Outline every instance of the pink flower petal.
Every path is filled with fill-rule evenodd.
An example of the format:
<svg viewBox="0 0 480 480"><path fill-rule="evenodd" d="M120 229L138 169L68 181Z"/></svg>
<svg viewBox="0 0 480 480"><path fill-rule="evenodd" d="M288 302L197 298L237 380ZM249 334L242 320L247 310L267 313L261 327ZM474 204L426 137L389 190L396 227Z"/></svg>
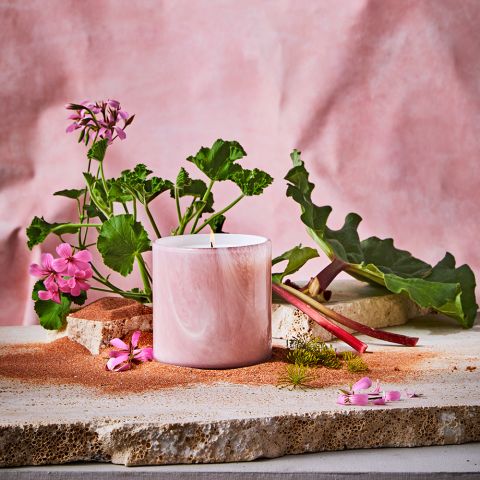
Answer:
<svg viewBox="0 0 480 480"><path fill-rule="evenodd" d="M110 343L111 345L122 350L124 350L128 352L130 350L128 345L120 339L119 338L115 338L110 341Z"/></svg>
<svg viewBox="0 0 480 480"><path fill-rule="evenodd" d="M360 391L358 390L363 390L367 389L371 387L372 383L369 377L363 377L352 386L352 391L355 392Z"/></svg>
<svg viewBox="0 0 480 480"><path fill-rule="evenodd" d="M126 353L117 357L112 357L107 361L106 368L109 370L113 370L122 363L127 361L129 356L128 353Z"/></svg>
<svg viewBox="0 0 480 480"><path fill-rule="evenodd" d="M41 256L41 263L44 269L51 271L53 270L53 268L52 264L54 259L53 260L53 255L49 253L43 253Z"/></svg>
<svg viewBox="0 0 480 480"><path fill-rule="evenodd" d="M379 380L377 380L375 384L375 386L372 392L372 393L376 394L380 393L381 389L381 386Z"/></svg>
<svg viewBox="0 0 480 480"><path fill-rule="evenodd" d="M388 401L396 401L400 400L401 396L401 393L398 391L387 391L385 394L385 400Z"/></svg>
<svg viewBox="0 0 480 480"><path fill-rule="evenodd" d="M129 354L122 350L111 350L109 353L109 357L112 358L116 358L120 356L124 356Z"/></svg>
<svg viewBox="0 0 480 480"><path fill-rule="evenodd" d="M91 260L92 262L92 254L87 250L80 250L75 253L73 257L77 260L81 262L87 263L88 264Z"/></svg>
<svg viewBox="0 0 480 480"><path fill-rule="evenodd" d="M66 133L70 133L74 131L79 128L80 128L78 124L74 122L75 123L70 124L66 129Z"/></svg>
<svg viewBox="0 0 480 480"><path fill-rule="evenodd" d="M349 396L349 400L350 404L360 406L364 406L368 405L368 394L353 394Z"/></svg>
<svg viewBox="0 0 480 480"><path fill-rule="evenodd" d="M37 264L34 263L29 266L29 271L30 275L37 277L42 277L48 274L48 272L47 272L41 268L38 264Z"/></svg>
<svg viewBox="0 0 480 480"><path fill-rule="evenodd" d="M373 404L376 405L385 405L385 403L386 403L384 398L382 397L383 398L378 398L374 400L373 399Z"/></svg>
<svg viewBox="0 0 480 480"><path fill-rule="evenodd" d="M137 330L132 335L131 340L131 344L134 350L137 347L139 339L141 335L141 331Z"/></svg>
<svg viewBox="0 0 480 480"><path fill-rule="evenodd" d="M135 355L134 356L135 360L142 362L150 361L153 360L153 348L149 347L148 347L141 349L141 351Z"/></svg>
<svg viewBox="0 0 480 480"><path fill-rule="evenodd" d="M48 291L38 291L38 296L40 299L45 301L53 299L52 298L52 292Z"/></svg>
<svg viewBox="0 0 480 480"><path fill-rule="evenodd" d="M114 128L117 134L120 139L120 140L124 140L126 138L126 134L125 134L124 130L119 127L114 127Z"/></svg>
<svg viewBox="0 0 480 480"><path fill-rule="evenodd" d="M127 112L123 110L118 110L118 113L119 117L123 119L123 120L127 120L129 116L128 112Z"/></svg>
<svg viewBox="0 0 480 480"><path fill-rule="evenodd" d="M52 265L53 270L60 273L65 271L66 270L68 265L68 261L64 258L60 258L53 260Z"/></svg>
<svg viewBox="0 0 480 480"><path fill-rule="evenodd" d="M63 244L58 245L56 249L57 253L60 257L67 258L72 256L72 248L70 244L66 243L61 243Z"/></svg>
<svg viewBox="0 0 480 480"><path fill-rule="evenodd" d="M131 364L128 362L127 362L122 365L114 369L114 371L118 372L122 372L131 369Z"/></svg>
<svg viewBox="0 0 480 480"><path fill-rule="evenodd" d="M118 109L120 107L120 103L118 101L113 99L109 99L108 101L107 99L107 104L111 107L115 109Z"/></svg>

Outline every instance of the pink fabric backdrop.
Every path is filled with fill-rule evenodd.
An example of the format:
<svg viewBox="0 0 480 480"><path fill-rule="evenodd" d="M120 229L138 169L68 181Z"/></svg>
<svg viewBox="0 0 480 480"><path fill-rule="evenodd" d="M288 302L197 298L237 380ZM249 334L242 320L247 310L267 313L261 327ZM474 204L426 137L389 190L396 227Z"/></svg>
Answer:
<svg viewBox="0 0 480 480"><path fill-rule="evenodd" d="M245 165L266 169L277 179L262 199L247 199L229 215L228 230L270 236L276 254L300 242L310 243L302 227L297 206L286 198L283 177L289 167L289 151L300 148L317 184L316 201L334 205L333 223L339 225L350 209L363 215L362 235L394 236L398 245L433 263L449 248L460 262L468 262L479 273L478 225L480 202L480 4L477 0L247 1L116 1L24 0L2 2L0 22L1 121L0 126L1 191L0 324L26 324L36 321L29 298L32 281L27 272L29 262L38 258L41 250L27 251L24 230L34 215L43 215L52 222L70 218L74 205L68 200L49 195L58 189L79 187L85 159L73 136L65 135L65 102L109 97L119 99L127 111L138 114L125 142L113 145L106 170L112 175L137 162L147 163L159 176L174 177L183 159L218 137L240 140L249 154ZM155 202L154 210L164 233L174 224L174 206L164 199ZM217 200L227 201L234 193L223 188Z"/></svg>

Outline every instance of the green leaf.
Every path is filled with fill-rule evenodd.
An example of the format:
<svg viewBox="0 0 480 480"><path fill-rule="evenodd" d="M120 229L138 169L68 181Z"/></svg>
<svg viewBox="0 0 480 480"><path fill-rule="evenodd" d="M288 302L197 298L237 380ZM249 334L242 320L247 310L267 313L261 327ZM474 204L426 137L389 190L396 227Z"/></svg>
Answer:
<svg viewBox="0 0 480 480"><path fill-rule="evenodd" d="M106 139L102 139L93 143L91 147L88 151L87 156L90 159L94 159L98 161L103 161L105 156L108 145L108 140Z"/></svg>
<svg viewBox="0 0 480 480"><path fill-rule="evenodd" d="M283 272L272 274L272 280L276 283L282 282L285 277L294 273L301 269L308 260L319 256L317 250L309 247L302 247L301 244L273 259L272 262L272 266L284 261L288 261L287 265Z"/></svg>
<svg viewBox="0 0 480 480"><path fill-rule="evenodd" d="M455 268L455 258L449 253L434 267L415 257L409 252L395 247L392 239L382 239L371 237L361 241L358 234L358 227L362 218L353 212L347 215L343 226L337 230L330 229L327 225L327 220L331 211L331 206L318 206L314 204L311 197L314 186L309 180L309 175L300 156L300 152L295 150L291 155L293 167L285 177L288 182L287 194L301 206L301 218L309 234L331 259L338 258L347 263L345 270L355 278L384 286L392 292L406 294L421 307L432 309L454 318L465 328L473 326L478 308L475 297L475 278L471 269L466 265Z"/></svg>
<svg viewBox="0 0 480 480"><path fill-rule="evenodd" d="M110 207L109 202L108 195L103 185L102 181L98 179L88 172L84 172L83 175L87 184L91 199L97 209L97 210L101 211L110 212Z"/></svg>
<svg viewBox="0 0 480 480"><path fill-rule="evenodd" d="M32 298L35 302L34 308L39 318L40 325L42 325L45 329L54 330L58 330L65 326L66 318L70 311L71 302L67 295L61 293L60 295L61 303L59 304L50 300L46 301L38 299L38 291L45 290L45 288L41 280L35 283L32 293Z"/></svg>
<svg viewBox="0 0 480 480"><path fill-rule="evenodd" d="M224 233L222 229L224 224L227 218L223 215L217 215L212 218L208 223L210 227L214 233Z"/></svg>
<svg viewBox="0 0 480 480"><path fill-rule="evenodd" d="M202 199L207 191L207 186L204 181L197 179L192 179L186 170L182 167L177 177L175 187L172 186L171 191L171 197L175 198L175 188L177 189L177 193L179 197L191 196L195 198ZM213 213L214 196L210 191L205 202L199 201L194 202L194 207L195 211L199 210L201 206L205 204L202 213Z"/></svg>
<svg viewBox="0 0 480 480"><path fill-rule="evenodd" d="M242 146L236 141L225 141L219 138L210 148L202 147L195 156L189 156L186 160L193 163L209 178L214 181L223 181L231 178L233 174L241 169L240 165L233 163L247 155Z"/></svg>
<svg viewBox="0 0 480 480"><path fill-rule="evenodd" d="M53 194L55 196L61 196L66 197L72 199L77 199L79 198L85 193L86 189L66 189L64 190L58 191Z"/></svg>
<svg viewBox="0 0 480 480"><path fill-rule="evenodd" d="M121 275L126 276L132 272L134 260L136 256L150 249L150 241L147 233L141 223L135 221L133 215L126 214L118 215L112 217L102 225L97 242L97 247L102 256L105 265L120 273Z"/></svg>
<svg viewBox="0 0 480 480"><path fill-rule="evenodd" d="M35 216L30 225L26 230L26 232L28 239L27 245L30 250L36 245L41 244L49 234L54 233L57 235L72 233L77 233L80 227L73 227L68 223L49 223L42 217L40 218Z"/></svg>
<svg viewBox="0 0 480 480"><path fill-rule="evenodd" d="M248 196L259 195L263 193L264 189L270 185L273 181L273 178L267 173L256 168L254 170L242 169L233 173L231 177L231 180L238 185L244 195Z"/></svg>
<svg viewBox="0 0 480 480"><path fill-rule="evenodd" d="M123 170L119 179L118 179L126 190L127 190L138 199L141 203L145 205L149 203L162 193L166 191L170 191L173 187L173 183L169 180L165 180L159 177L152 177L148 178L152 172L143 164L137 164L133 170Z"/></svg>

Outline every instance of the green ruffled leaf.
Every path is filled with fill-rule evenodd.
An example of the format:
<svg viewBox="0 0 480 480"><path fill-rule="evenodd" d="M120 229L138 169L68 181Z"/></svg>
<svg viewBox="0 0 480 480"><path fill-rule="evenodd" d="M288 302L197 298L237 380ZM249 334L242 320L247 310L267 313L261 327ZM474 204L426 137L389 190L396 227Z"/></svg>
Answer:
<svg viewBox="0 0 480 480"><path fill-rule="evenodd" d="M38 291L46 289L40 279L34 286L32 293L32 298L35 302L34 307L36 313L39 319L40 325L46 329L53 330L58 330L64 327L66 323L66 318L70 311L71 300L64 294L60 294L61 303L59 304L50 300L46 301L39 299L38 295Z"/></svg>
<svg viewBox="0 0 480 480"><path fill-rule="evenodd" d="M72 199L76 199L80 198L84 194L86 190L84 189L66 189L64 190L58 191L53 194L55 196L63 196Z"/></svg>
<svg viewBox="0 0 480 480"><path fill-rule="evenodd" d="M214 233L224 233L223 230L223 226L227 218L223 215L217 215L212 218L210 222L208 222L209 225L211 229Z"/></svg>
<svg viewBox="0 0 480 480"><path fill-rule="evenodd" d="M259 195L263 193L264 189L270 185L273 181L273 178L266 172L256 168L252 170L242 169L233 173L231 180L238 185L244 195L248 196Z"/></svg>
<svg viewBox="0 0 480 480"><path fill-rule="evenodd" d="M347 263L346 271L358 279L385 286L389 290L395 293L404 293L422 308L429 308L454 318L465 328L473 326L478 308L475 297L475 278L471 269L466 265L455 268L455 258L449 253L434 267L423 261L412 256L408 251L397 249L391 239L380 239L374 236L360 241L357 229L362 217L354 213L347 214L343 227L337 230L330 229L327 225L327 220L332 209L328 206L318 206L313 203L311 196L314 186L309 180L309 175L300 156L300 152L294 150L291 155L293 166L285 178L288 182L287 195L299 204L302 212L301 218L309 234L331 259L338 258Z"/></svg>
<svg viewBox="0 0 480 480"><path fill-rule="evenodd" d="M319 255L317 250L309 247L302 247L301 244L297 246L277 257L272 260L272 266L287 260L288 262L283 272L272 274L272 281L276 283L282 282L285 277L296 272L302 268L308 260L318 257Z"/></svg>
<svg viewBox="0 0 480 480"><path fill-rule="evenodd" d="M105 156L108 145L108 140L106 139L101 139L92 144L91 148L88 150L87 157L90 159L94 159L101 162L103 161Z"/></svg>
<svg viewBox="0 0 480 480"><path fill-rule="evenodd" d="M247 155L242 146L236 141L225 141L219 138L210 148L202 147L195 156L189 156L186 160L193 163L209 178L214 181L223 181L231 178L233 174L241 169L240 165L233 163Z"/></svg>
<svg viewBox="0 0 480 480"><path fill-rule="evenodd" d="M72 233L77 233L80 227L73 227L67 223L49 223L42 217L35 216L30 225L26 230L26 232L28 239L27 245L30 250L36 245L41 244L49 234L53 233L57 235Z"/></svg>
<svg viewBox="0 0 480 480"><path fill-rule="evenodd" d="M132 272L134 261L137 255L150 249L150 241L147 233L141 223L135 221L133 215L126 214L118 215L112 217L102 225L97 242L97 247L102 256L105 265L120 273L121 275L126 276Z"/></svg>
<svg viewBox="0 0 480 480"><path fill-rule="evenodd" d="M170 180L165 180L159 177L152 177L148 178L152 172L143 164L137 164L133 170L123 170L119 179L124 188L137 198L141 203L145 205L149 203L162 193L170 190L173 188L173 184Z"/></svg>
<svg viewBox="0 0 480 480"><path fill-rule="evenodd" d="M175 188L177 191L177 195L180 197L190 196L199 199L203 198L207 190L207 186L204 181L197 179L192 179L187 171L182 166L177 177L176 184L170 189L171 197L175 198ZM214 198L213 193L210 191L205 202L199 200L194 202L194 211L198 211L203 205L205 205L201 213L210 213L214 212L213 208Z"/></svg>

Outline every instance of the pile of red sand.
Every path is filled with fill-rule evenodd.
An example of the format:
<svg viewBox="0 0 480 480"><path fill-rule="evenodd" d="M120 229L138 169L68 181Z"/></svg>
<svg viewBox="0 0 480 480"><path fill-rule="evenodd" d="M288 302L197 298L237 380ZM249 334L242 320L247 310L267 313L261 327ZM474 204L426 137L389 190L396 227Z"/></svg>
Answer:
<svg viewBox="0 0 480 480"><path fill-rule="evenodd" d="M139 392L197 384L210 384L220 382L253 385L276 385L280 376L286 371L285 349L274 349L272 358L268 361L254 366L224 370L203 370L162 364L155 361L141 364L126 372L111 372L104 369L108 356L108 350L97 356L93 356L83 347L65 337L48 344L30 344L6 346L0 354L0 375L6 377L34 383L49 384L72 384L95 388L105 393L118 393ZM369 367L368 375L383 382L396 382L419 375L418 364L434 355L406 347L396 347L394 351L387 352L365 353L363 357ZM319 387L350 385L364 374L323 368L312 369L314 379L312 386ZM140 346L152 346L152 333L143 333L140 339Z"/></svg>

